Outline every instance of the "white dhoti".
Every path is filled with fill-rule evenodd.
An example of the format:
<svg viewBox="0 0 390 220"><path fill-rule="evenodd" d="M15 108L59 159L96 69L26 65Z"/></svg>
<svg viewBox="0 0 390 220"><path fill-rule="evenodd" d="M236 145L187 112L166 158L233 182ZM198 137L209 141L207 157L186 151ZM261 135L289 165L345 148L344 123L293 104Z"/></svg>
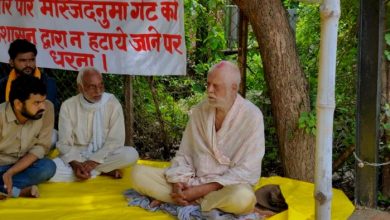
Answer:
<svg viewBox="0 0 390 220"><path fill-rule="evenodd" d="M103 163L99 164L91 173L92 179L101 173L107 173L116 169L121 169L131 165L135 164L139 157L138 152L132 147L123 146L125 147L119 148L108 154ZM75 176L72 168L69 164L64 162L61 158L57 157L58 158L53 159L57 167L56 174L48 181L53 182L70 182L77 181L77 177ZM82 161L78 162L83 162L89 159L81 155Z"/></svg>

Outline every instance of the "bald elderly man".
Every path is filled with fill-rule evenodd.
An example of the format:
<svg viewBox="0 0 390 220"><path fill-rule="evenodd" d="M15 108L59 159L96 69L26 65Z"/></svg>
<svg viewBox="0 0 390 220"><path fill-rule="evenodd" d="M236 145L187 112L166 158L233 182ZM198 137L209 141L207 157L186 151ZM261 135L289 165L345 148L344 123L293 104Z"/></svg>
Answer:
<svg viewBox="0 0 390 220"><path fill-rule="evenodd" d="M261 164L265 149L263 117L261 111L253 104L240 96L238 92L240 81L240 72L237 66L227 61L223 61L211 67L207 79L207 98L190 110L190 118L183 135L180 147L169 168L163 169L139 165L133 167L131 178L133 188L138 192L153 198L151 206L157 205L162 202L171 203L184 206L192 204L199 204L202 211L207 212L217 209L238 215L247 214L253 211L256 201L252 186L257 183L261 173Z"/></svg>

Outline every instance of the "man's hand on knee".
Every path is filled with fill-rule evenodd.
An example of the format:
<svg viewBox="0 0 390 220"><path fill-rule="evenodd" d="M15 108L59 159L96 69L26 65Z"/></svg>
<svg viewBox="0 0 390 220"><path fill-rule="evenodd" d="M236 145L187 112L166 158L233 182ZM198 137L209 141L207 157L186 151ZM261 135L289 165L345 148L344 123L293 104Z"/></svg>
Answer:
<svg viewBox="0 0 390 220"><path fill-rule="evenodd" d="M185 206L190 204L190 201L187 201L183 192L183 191L188 190L189 187L188 184L180 182L178 183L173 183L172 188L172 192L170 195L175 204L176 204L180 205Z"/></svg>
<svg viewBox="0 0 390 220"><path fill-rule="evenodd" d="M7 193L9 197L12 196L13 183L12 180L13 174L9 172L5 172L2 177L4 185L5 186L3 186Z"/></svg>
<svg viewBox="0 0 390 220"><path fill-rule="evenodd" d="M97 167L100 163L90 160L86 160L88 161L83 162L83 165L84 167L87 171L89 173Z"/></svg>
<svg viewBox="0 0 390 220"><path fill-rule="evenodd" d="M215 191L220 189L224 187L220 184L216 182L212 182L210 183L194 186L188 186L181 192L177 194L172 193L171 195L175 202L175 198L179 201L184 200L187 204L187 205L195 202L199 199L214 191Z"/></svg>
<svg viewBox="0 0 390 220"><path fill-rule="evenodd" d="M90 179L91 175L90 171L85 167L83 163L76 161L72 161L69 163L73 170L76 177L82 180Z"/></svg>
<svg viewBox="0 0 390 220"><path fill-rule="evenodd" d="M189 188L188 184L187 183L179 182L177 183L173 183L172 188L172 193L178 193L183 191Z"/></svg>

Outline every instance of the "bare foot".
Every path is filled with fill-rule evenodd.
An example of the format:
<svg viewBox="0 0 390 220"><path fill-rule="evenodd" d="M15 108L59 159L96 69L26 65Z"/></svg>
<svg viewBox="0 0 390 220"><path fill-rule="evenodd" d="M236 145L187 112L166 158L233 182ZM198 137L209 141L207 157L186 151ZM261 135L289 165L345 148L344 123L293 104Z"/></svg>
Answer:
<svg viewBox="0 0 390 220"><path fill-rule="evenodd" d="M8 194L1 192L0 193L0 200L4 200L8 198Z"/></svg>
<svg viewBox="0 0 390 220"><path fill-rule="evenodd" d="M38 198L40 196L38 188L36 185L32 185L34 186L27 187L22 189L19 196L22 197Z"/></svg>
<svg viewBox="0 0 390 220"><path fill-rule="evenodd" d="M161 201L157 200L152 200L151 204L150 202L150 207L153 208L161 205L163 203Z"/></svg>
<svg viewBox="0 0 390 220"><path fill-rule="evenodd" d="M120 171L122 170L116 169L109 172L105 173L102 173L102 175L110 176L115 179L121 179L123 176L122 172Z"/></svg>

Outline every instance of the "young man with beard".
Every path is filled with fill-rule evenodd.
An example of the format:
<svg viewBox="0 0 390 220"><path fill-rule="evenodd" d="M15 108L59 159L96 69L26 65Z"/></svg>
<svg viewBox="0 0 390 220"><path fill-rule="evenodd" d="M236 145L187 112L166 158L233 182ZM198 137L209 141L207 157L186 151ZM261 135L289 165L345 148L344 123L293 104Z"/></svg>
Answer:
<svg viewBox="0 0 390 220"><path fill-rule="evenodd" d="M178 151L169 168L163 169L138 165L133 168L131 177L133 189L154 199L150 206L155 206L162 202L172 203L183 206L198 204L205 215L216 209L237 215L247 214L253 211L256 201L252 186L257 183L261 173L261 164L265 149L263 117L261 112L255 105L241 97L238 93L240 81L240 72L237 66L227 61L222 61L212 67L208 74L207 81L207 98L191 109L189 121L187 125Z"/></svg>
<svg viewBox="0 0 390 220"><path fill-rule="evenodd" d="M0 79L0 103L2 103L9 100L9 96L11 88L12 81L18 77L22 75L32 75L42 80L46 86L47 91L46 92L47 96L46 98L52 102L57 109L58 105L57 96L57 89L55 80L49 77L45 74L40 72L40 71L36 66L36 62L37 50L35 45L24 39L17 39L11 43L8 52L10 58L9 63L12 69L8 76Z"/></svg>
<svg viewBox="0 0 390 220"><path fill-rule="evenodd" d="M39 197L38 189L36 185L49 179L54 175L56 168L52 160L44 158L45 154L49 151L51 142L51 137L54 124L54 112L52 103L46 100L46 88L42 81L37 78L30 75L22 75L13 81L9 95L9 101L0 104L0 193L1 191L0 199L4 199L8 197Z"/></svg>

